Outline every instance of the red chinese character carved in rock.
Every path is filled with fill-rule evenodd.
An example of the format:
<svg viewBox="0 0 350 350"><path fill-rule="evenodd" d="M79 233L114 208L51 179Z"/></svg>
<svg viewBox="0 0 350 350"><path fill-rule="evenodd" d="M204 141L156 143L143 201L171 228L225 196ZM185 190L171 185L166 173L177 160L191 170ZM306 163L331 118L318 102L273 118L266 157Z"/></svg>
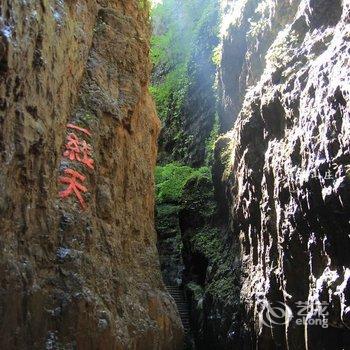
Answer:
<svg viewBox="0 0 350 350"><path fill-rule="evenodd" d="M72 161L76 159L76 155L80 153L80 149L79 144L80 143L79 139L74 133L70 133L67 137L66 151L64 152L64 156L69 158Z"/></svg>
<svg viewBox="0 0 350 350"><path fill-rule="evenodd" d="M91 157L92 147L84 140L83 140L80 145L80 150L82 154L83 158L82 159L78 156L77 155L77 160L88 166L89 168L94 169L93 163L94 165L94 161Z"/></svg>
<svg viewBox="0 0 350 350"><path fill-rule="evenodd" d="M74 160L76 160L84 164L89 167L89 168L94 169L93 163L94 163L93 159L91 157L92 147L84 140L81 141L74 133L70 133L67 137L66 151L64 152L64 156L68 158L73 161Z"/></svg>
<svg viewBox="0 0 350 350"><path fill-rule="evenodd" d="M77 126L73 124L67 124L67 128L74 129L82 132L89 136L91 136L91 132L87 129Z"/></svg>
<svg viewBox="0 0 350 350"><path fill-rule="evenodd" d="M72 169L65 169L64 174L68 176L65 176L59 177L59 182L63 184L68 184L67 188L59 193L60 198L65 198L71 196L73 193L77 197L79 201L82 208L85 209L86 205L84 200L81 194L81 192L87 192L87 188L77 181L84 182L86 178L86 177L78 172Z"/></svg>

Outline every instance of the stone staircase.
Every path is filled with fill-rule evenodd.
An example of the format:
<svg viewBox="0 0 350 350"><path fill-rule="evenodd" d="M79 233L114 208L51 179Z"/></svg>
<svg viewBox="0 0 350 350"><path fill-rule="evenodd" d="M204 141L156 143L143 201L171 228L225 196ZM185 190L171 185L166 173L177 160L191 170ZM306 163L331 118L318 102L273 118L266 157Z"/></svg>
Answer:
<svg viewBox="0 0 350 350"><path fill-rule="evenodd" d="M189 307L184 294L182 290L178 287L176 286L166 285L166 287L168 291L175 301L177 306L180 317L184 328L185 334L185 336L189 336L191 332L190 323Z"/></svg>

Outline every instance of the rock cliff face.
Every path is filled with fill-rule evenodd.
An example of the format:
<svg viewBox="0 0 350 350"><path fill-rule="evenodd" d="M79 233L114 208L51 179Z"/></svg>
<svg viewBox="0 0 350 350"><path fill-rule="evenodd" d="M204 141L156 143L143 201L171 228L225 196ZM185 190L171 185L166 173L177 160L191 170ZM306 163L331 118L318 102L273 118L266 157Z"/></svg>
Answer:
<svg viewBox="0 0 350 350"><path fill-rule="evenodd" d="M147 10L143 1L46 0L30 2L2 0L0 4L0 245L1 252L0 313L0 349L180 349L182 340L182 327L173 302L165 291L160 275L153 224L153 168L156 157L156 142L159 126L153 103L148 93L149 61L149 34Z"/></svg>
<svg viewBox="0 0 350 350"><path fill-rule="evenodd" d="M240 348L279 349L344 349L350 347L350 287L349 232L350 212L349 183L350 139L349 135L350 53L350 1L276 0L255 1L243 0L239 1L226 1L223 5L224 16L222 58L220 71L221 121L224 129L235 128L217 143L215 176L219 198L226 194L228 199L231 232L226 235L232 238L230 248L236 262L232 270L240 276L240 292L235 293L235 307L218 322L207 320L207 324L225 324L231 317L231 329L223 328L220 347L225 348L237 344ZM279 305L287 319L274 319L272 309ZM299 301L310 306L301 311ZM229 154L228 162L223 162L223 154Z"/></svg>

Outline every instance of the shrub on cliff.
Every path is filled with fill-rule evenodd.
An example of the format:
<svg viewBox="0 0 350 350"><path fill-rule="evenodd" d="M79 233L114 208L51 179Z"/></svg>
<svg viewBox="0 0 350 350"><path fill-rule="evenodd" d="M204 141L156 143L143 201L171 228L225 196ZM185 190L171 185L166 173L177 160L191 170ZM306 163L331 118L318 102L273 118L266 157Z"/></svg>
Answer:
<svg viewBox="0 0 350 350"><path fill-rule="evenodd" d="M181 198L184 188L187 182L191 179L197 177L204 177L210 179L211 175L209 168L207 167L198 168L198 169L183 165L179 163L175 162L162 166L157 166L155 175L156 181L156 194L157 204L160 204L162 202L178 202Z"/></svg>

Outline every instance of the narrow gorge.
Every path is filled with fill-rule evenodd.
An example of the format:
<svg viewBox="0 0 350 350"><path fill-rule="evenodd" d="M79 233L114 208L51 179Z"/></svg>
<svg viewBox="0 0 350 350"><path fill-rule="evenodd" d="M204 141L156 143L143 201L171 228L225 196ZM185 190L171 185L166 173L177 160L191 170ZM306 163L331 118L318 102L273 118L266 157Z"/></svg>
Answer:
<svg viewBox="0 0 350 350"><path fill-rule="evenodd" d="M0 350L350 350L350 0L0 0Z"/></svg>
<svg viewBox="0 0 350 350"><path fill-rule="evenodd" d="M152 42L153 76L151 88L163 126L159 142L160 151L156 176L156 224L161 265L166 283L179 286L185 294L189 304L192 333L197 349L350 349L349 316L350 285L349 274L349 133L350 47L350 3L346 1L275 1L271 0L209 1L165 1L153 11L154 30Z"/></svg>

